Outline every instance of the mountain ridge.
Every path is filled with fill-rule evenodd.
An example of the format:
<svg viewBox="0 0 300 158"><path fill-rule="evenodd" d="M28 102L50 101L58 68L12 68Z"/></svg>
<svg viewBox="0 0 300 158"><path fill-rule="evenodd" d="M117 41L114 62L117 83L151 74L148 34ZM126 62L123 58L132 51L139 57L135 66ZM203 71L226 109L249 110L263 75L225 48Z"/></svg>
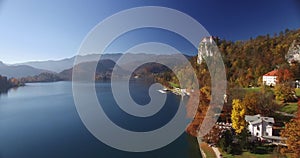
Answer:
<svg viewBox="0 0 300 158"><path fill-rule="evenodd" d="M31 61L22 63L12 64L15 65L27 65L36 68L43 69L51 71L58 73L64 70L72 68L74 65L75 58L81 62L96 61L99 55L97 54L89 54L85 55L77 55L72 57L56 60L37 61ZM120 54L106 54L102 55L101 59L111 59L114 61L115 61L122 55Z"/></svg>
<svg viewBox="0 0 300 158"><path fill-rule="evenodd" d="M64 70L72 68L74 65L75 57L77 61L77 63L81 63L86 62L95 61L99 58L99 54L88 54L86 55L79 55L68 58L57 60L37 61L33 61L21 63L13 64L13 66L23 65L27 65L35 68L47 70L59 73ZM130 63L135 63L133 62L144 60L142 61L147 61L147 59L160 58L168 58L172 56L178 59L176 54L162 55L155 54L137 53L138 54L132 53L127 53L125 54L119 53L117 53L113 54L102 54L100 60L103 60L108 59L113 61L116 63L124 54L127 60L122 60L122 65L126 65ZM190 59L190 56L182 54L186 57Z"/></svg>
<svg viewBox="0 0 300 158"><path fill-rule="evenodd" d="M12 65L7 65L2 62L0 62L0 74L4 76L7 76L9 78L13 78L11 77L17 78L29 76L32 76L37 75L44 72L50 72L52 71L35 68L27 65L20 65L16 66Z"/></svg>

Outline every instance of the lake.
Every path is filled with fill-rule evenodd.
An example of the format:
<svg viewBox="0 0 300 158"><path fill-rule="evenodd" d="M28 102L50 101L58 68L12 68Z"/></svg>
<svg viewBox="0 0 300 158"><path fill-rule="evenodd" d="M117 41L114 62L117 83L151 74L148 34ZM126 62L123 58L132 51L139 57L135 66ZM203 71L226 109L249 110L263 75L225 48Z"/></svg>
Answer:
<svg viewBox="0 0 300 158"><path fill-rule="evenodd" d="M153 151L136 153L137 152L126 152L115 149L106 145L94 137L86 128L80 119L75 107L73 99L71 82L55 82L53 83L31 83L16 89L12 89L6 94L0 94L0 158L65 158L69 157L74 158L93 158L97 157L126 158L138 158L143 157L148 158L159 157L188 158L201 157L196 140L195 138L189 136L185 133L173 142L165 147ZM157 115L141 119L127 114L119 108L113 98L109 82L98 82L96 85L98 99L110 119L120 127L135 131L142 131L153 130L162 126L167 123L174 115L178 107L181 97L170 93L167 94L167 99L165 105ZM130 91L134 100L140 104L145 104L151 100L148 94L148 85L140 82L133 82Z"/></svg>

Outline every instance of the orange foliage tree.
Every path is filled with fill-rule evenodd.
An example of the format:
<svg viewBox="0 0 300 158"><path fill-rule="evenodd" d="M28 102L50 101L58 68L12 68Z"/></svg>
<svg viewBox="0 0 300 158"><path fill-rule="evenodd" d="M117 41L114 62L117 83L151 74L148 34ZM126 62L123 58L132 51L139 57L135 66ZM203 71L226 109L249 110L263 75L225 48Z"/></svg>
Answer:
<svg viewBox="0 0 300 158"><path fill-rule="evenodd" d="M300 101L298 101L298 110L296 118L293 119L289 122L285 124L285 129L281 132L281 136L288 139L286 140L287 148L283 148L281 149L281 153L286 154L286 153L290 153L291 154L293 158L299 158L300 156L300 119Z"/></svg>

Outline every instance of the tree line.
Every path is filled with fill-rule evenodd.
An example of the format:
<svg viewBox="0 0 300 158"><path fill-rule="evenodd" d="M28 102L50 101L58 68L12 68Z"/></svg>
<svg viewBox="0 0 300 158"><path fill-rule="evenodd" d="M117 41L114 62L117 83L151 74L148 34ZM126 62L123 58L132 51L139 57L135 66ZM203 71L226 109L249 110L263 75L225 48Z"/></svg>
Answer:
<svg viewBox="0 0 300 158"><path fill-rule="evenodd" d="M19 80L15 78L11 78L9 79L5 76L1 76L0 74L0 93L6 93L9 89L15 87L22 86L25 84L19 81Z"/></svg>

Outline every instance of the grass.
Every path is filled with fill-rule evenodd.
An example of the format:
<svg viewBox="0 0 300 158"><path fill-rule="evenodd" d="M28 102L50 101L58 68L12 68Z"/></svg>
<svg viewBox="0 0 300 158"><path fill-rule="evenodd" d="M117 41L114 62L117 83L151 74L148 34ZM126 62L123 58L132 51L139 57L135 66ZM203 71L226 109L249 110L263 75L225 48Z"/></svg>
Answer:
<svg viewBox="0 0 300 158"><path fill-rule="evenodd" d="M300 97L300 88L296 88L295 91L297 96Z"/></svg>
<svg viewBox="0 0 300 158"><path fill-rule="evenodd" d="M249 88L245 88L243 89L247 91L245 92L259 92L261 88L259 87L253 87Z"/></svg>
<svg viewBox="0 0 300 158"><path fill-rule="evenodd" d="M178 88L181 87L177 84L173 82L169 82L169 84L173 87Z"/></svg>
<svg viewBox="0 0 300 158"><path fill-rule="evenodd" d="M274 99L274 101L278 104L283 106L280 109L281 112L289 113L290 114L294 114L296 111L297 113L298 107L296 102L288 103L283 104L282 101L279 101ZM258 92L262 89L259 87L254 87L252 88L245 88L243 89L247 92ZM296 88L295 91L297 96L300 97L300 88Z"/></svg>
<svg viewBox="0 0 300 158"><path fill-rule="evenodd" d="M272 158L275 156L272 154L256 154L248 152L244 152L240 155L234 155L228 154L224 152L221 152L223 156L223 158ZM222 150L220 149L219 149L220 151Z"/></svg>
<svg viewBox="0 0 300 158"><path fill-rule="evenodd" d="M291 114L294 114L296 111L297 113L298 107L297 103L287 103L281 107L280 111Z"/></svg>
<svg viewBox="0 0 300 158"><path fill-rule="evenodd" d="M249 88L242 88L247 91L245 92L259 92L261 89L261 87L253 87ZM300 97L300 88L295 88L296 95L299 97ZM274 90L273 87L272 90Z"/></svg>
<svg viewBox="0 0 300 158"><path fill-rule="evenodd" d="M209 144L205 143L201 143L200 146L203 151L206 155L207 158L216 158L216 156L212 148L207 145Z"/></svg>

